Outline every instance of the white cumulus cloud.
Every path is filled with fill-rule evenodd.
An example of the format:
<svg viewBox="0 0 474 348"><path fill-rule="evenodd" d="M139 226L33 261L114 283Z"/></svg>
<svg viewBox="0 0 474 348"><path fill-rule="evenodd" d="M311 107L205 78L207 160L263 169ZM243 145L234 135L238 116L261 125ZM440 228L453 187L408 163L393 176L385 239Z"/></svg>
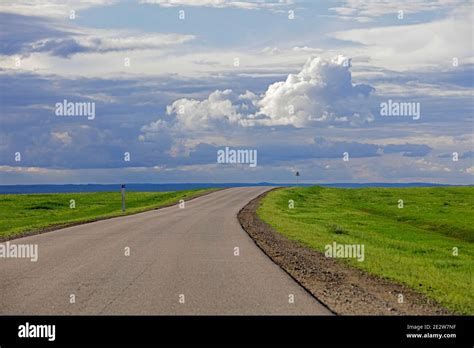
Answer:
<svg viewBox="0 0 474 348"><path fill-rule="evenodd" d="M242 122L252 107L252 102L257 97L249 91L245 94L239 95L228 89L223 91L217 90L210 94L208 98L201 101L185 98L177 100L167 107L167 115L175 115L178 127L186 129L209 129L218 127L219 125L234 124L236 125Z"/></svg>
<svg viewBox="0 0 474 348"><path fill-rule="evenodd" d="M374 88L367 85L353 85L350 69L350 59L340 55L328 61L318 57L308 60L301 71L297 74L289 74L286 81L277 82L269 86L263 97L258 103L260 108L258 114L267 116L257 120L256 123L272 126L277 125L292 125L296 127L303 127L313 122L342 122L346 121L351 122L369 121L373 118L367 107L367 97Z"/></svg>
<svg viewBox="0 0 474 348"><path fill-rule="evenodd" d="M373 118L369 110L368 97L373 90L371 86L353 84L350 69L350 59L343 56L337 56L331 60L326 60L319 57L309 58L299 74L289 74L286 80L271 84L265 93L257 95L249 91L240 95L229 89L213 91L205 100L200 100L183 98L175 101L167 107L167 115L172 118L165 124L175 131L224 129L230 126L252 127L259 126L279 126L310 127L317 124L334 124L338 123L356 125L366 122L370 122ZM151 124L142 128L143 133L153 133L157 127L162 131L163 123Z"/></svg>

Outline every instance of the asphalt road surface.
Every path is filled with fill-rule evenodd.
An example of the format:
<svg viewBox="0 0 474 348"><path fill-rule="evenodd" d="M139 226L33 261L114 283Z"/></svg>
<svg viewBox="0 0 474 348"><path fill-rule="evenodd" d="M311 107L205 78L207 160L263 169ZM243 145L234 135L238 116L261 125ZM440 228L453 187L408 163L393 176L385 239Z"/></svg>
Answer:
<svg viewBox="0 0 474 348"><path fill-rule="evenodd" d="M263 253L240 226L236 216L239 210L253 198L269 189L268 187L245 187L223 190L186 202L184 210L175 206L124 217L120 217L71 227L55 231L13 240L10 244L38 244L38 260L6 258L0 259L0 314L150 314L154 315L191 314L305 314L331 314L328 310L312 297Z"/></svg>

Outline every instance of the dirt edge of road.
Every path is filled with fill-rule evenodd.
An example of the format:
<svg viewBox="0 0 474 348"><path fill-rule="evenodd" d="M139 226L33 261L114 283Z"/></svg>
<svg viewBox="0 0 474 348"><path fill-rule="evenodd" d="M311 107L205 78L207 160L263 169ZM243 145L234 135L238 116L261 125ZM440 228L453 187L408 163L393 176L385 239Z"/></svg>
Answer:
<svg viewBox="0 0 474 348"><path fill-rule="evenodd" d="M175 201L165 205L154 208L147 209L142 211L126 214L107 217L103 217L88 219L87 220L71 222L38 229L29 231L22 232L18 234L10 236L4 237L0 237L0 243L29 236L50 232L69 227L86 224L99 221L128 216L144 213L149 211L161 209L169 207L175 205L180 201ZM217 189L206 192L196 194L186 198L185 202L213 193L223 190L228 188L217 188Z"/></svg>
<svg viewBox="0 0 474 348"><path fill-rule="evenodd" d="M238 219L242 227L264 253L318 300L328 307L333 312L340 315L446 315L453 314L431 299L405 286L365 272L330 258L326 258L324 254L289 239L275 231L272 227L260 219L256 213L261 201L272 189L255 198L239 211ZM403 294L403 302L399 304L399 294Z"/></svg>

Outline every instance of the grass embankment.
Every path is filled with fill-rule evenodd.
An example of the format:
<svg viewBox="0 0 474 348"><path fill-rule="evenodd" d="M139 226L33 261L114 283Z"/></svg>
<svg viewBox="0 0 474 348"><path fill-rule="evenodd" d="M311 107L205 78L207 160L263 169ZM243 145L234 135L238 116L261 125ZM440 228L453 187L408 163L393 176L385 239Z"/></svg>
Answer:
<svg viewBox="0 0 474 348"><path fill-rule="evenodd" d="M286 188L270 192L263 200L257 212L260 218L267 222L278 232L311 248L324 252L325 245L334 243L365 245L365 260L359 263L356 259L338 259L363 270L407 285L435 300L449 309L460 314L474 314L474 288L473 284L474 254L474 187L396 188L379 188L345 189L314 187L307 188ZM295 209L289 209L288 204L289 199L294 200ZM458 256L453 255L453 248L458 248ZM403 202L403 208L398 207L400 198Z"/></svg>
<svg viewBox="0 0 474 348"><path fill-rule="evenodd" d="M177 202L181 199L187 199L216 189L199 189L168 192L126 192L126 213L121 212L121 192L71 193L43 194L16 194L0 195L0 238L16 236L29 232L71 224L136 213L161 207ZM75 200L75 208L71 208L71 200Z"/></svg>

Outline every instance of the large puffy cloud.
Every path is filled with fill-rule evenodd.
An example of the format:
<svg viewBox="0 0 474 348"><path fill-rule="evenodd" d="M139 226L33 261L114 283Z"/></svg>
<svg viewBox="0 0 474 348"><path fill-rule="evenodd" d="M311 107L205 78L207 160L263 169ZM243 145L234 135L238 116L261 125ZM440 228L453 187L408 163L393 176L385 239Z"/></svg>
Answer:
<svg viewBox="0 0 474 348"><path fill-rule="evenodd" d="M303 127L313 122L345 122L358 123L373 120L367 105L366 97L375 89L367 85L353 85L350 70L350 59L340 55L328 61L318 57L308 60L301 71L297 74L289 74L287 80L270 85L264 96L259 102L260 109L258 114L267 116L256 122L266 125L292 125L298 127Z"/></svg>
<svg viewBox="0 0 474 348"><path fill-rule="evenodd" d="M195 129L207 129L216 128L220 125L232 124L236 125L242 123L245 118L245 113L250 111L256 98L254 94L250 92L240 95L238 95L228 88L227 90L221 91L217 90L210 94L208 98L202 101L184 98L177 100L167 107L167 113L170 115L175 115L177 123L177 127L190 130Z"/></svg>
<svg viewBox="0 0 474 348"><path fill-rule="evenodd" d="M209 95L208 99L198 100L185 98L177 100L167 107L167 114L173 117L173 127L180 129L210 129L228 125L248 127L261 126L291 126L299 128L321 123L332 124L342 123L356 125L371 121L373 117L369 110L367 98L374 89L368 85L353 85L350 69L350 59L342 56L338 56L329 61L318 57L308 59L306 63L298 74L289 74L286 80L271 84L263 95L258 96L250 91L240 95L229 89L223 91L217 90Z"/></svg>

